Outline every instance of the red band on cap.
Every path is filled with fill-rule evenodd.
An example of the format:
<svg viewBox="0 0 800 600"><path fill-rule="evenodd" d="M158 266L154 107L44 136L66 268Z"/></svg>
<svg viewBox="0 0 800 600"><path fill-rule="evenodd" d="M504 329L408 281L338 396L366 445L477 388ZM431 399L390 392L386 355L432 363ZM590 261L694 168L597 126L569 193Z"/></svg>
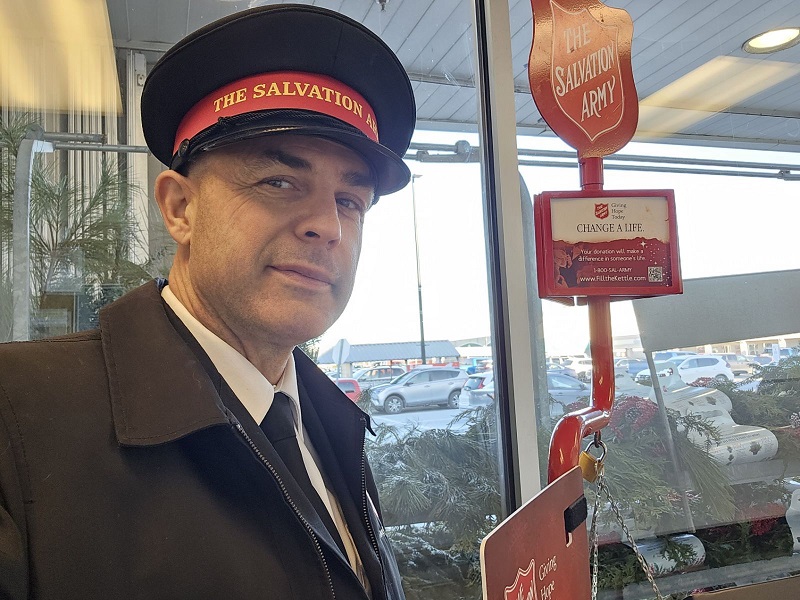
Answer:
<svg viewBox="0 0 800 600"><path fill-rule="evenodd" d="M199 132L216 123L220 117L229 117L255 111L281 109L296 109L313 111L336 118L357 128L373 141L378 142L378 129L373 109L358 92L339 81L324 75L300 72L272 72L244 78L222 87L203 98L185 115L176 132L173 154L177 152L182 141L193 137Z"/></svg>

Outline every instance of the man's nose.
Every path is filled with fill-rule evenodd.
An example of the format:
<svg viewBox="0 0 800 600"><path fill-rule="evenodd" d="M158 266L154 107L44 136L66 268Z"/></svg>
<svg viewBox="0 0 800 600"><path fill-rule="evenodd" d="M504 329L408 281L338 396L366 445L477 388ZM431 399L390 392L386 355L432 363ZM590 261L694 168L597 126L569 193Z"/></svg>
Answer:
<svg viewBox="0 0 800 600"><path fill-rule="evenodd" d="M315 240L326 245L335 246L341 241L342 234L340 217L336 197L330 193L317 195L308 205L308 212L298 225L298 236L311 240Z"/></svg>

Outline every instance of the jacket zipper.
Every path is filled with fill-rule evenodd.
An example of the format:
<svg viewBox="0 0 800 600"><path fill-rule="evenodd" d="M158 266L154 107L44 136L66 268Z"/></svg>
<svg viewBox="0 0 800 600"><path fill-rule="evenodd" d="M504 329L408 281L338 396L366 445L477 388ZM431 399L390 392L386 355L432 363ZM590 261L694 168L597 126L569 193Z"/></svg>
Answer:
<svg viewBox="0 0 800 600"><path fill-rule="evenodd" d="M287 490L281 477L252 440L238 420L233 418L233 423L240 434L247 442L253 452L267 468L279 484L281 490L288 503L305 527L314 543L318 555L322 564L329 587L331 593L331 597L335 600L336 596L329 568L317 537L312 528L308 522L297 507ZM364 468L362 459L362 473Z"/></svg>
<svg viewBox="0 0 800 600"><path fill-rule="evenodd" d="M365 525L367 529L371 543L381 566L381 572L384 577L384 567L382 557L374 530L371 523L369 516L368 500L366 486L366 457L364 449L366 425L366 419L361 417L362 426L360 436L361 462L361 476L362 502Z"/></svg>

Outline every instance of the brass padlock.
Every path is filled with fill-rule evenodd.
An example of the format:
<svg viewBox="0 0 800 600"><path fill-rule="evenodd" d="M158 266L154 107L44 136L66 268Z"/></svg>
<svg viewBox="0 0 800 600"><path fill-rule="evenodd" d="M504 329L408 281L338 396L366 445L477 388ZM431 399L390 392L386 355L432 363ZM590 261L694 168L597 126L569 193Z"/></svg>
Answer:
<svg viewBox="0 0 800 600"><path fill-rule="evenodd" d="M599 473L598 468L600 464L600 460L586 451L581 451L579 458L579 465L581 469L583 477L588 483L595 483Z"/></svg>
<svg viewBox="0 0 800 600"><path fill-rule="evenodd" d="M583 477L588 483L594 483L602 470L607 448L602 441L592 441L579 456L579 465L581 469ZM597 447L602 450L601 454L598 458L589 453L589 449L593 446Z"/></svg>

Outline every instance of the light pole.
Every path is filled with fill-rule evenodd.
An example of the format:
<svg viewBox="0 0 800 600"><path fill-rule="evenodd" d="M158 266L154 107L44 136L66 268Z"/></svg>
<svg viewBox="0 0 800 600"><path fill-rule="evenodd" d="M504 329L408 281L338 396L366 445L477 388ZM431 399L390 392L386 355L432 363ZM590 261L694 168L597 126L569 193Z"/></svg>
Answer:
<svg viewBox="0 0 800 600"><path fill-rule="evenodd" d="M411 183L414 233L415 244L416 270L418 289L419 319L420 327L420 345L421 361L424 366L426 362L424 329L421 280L420 275L420 263L418 239L416 206L415 195L415 180L423 176L419 174L412 174Z"/></svg>

